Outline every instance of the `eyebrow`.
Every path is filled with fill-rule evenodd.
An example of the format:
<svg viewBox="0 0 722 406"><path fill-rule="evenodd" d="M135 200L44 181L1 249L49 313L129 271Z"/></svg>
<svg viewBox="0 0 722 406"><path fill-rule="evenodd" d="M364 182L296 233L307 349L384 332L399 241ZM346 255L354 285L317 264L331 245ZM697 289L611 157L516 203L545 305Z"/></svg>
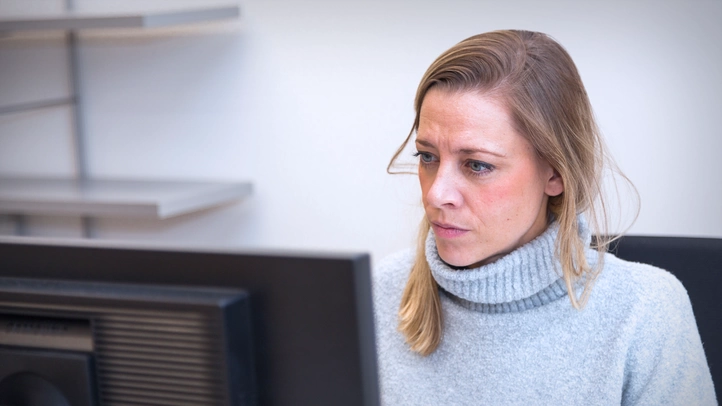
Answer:
<svg viewBox="0 0 722 406"><path fill-rule="evenodd" d="M457 150L451 151L457 154L463 154L470 155L476 153L483 153L492 155L503 158L507 156L501 153L482 148L462 148ZM416 143L426 147L436 149L435 145L428 141L422 139L422 140L417 139Z"/></svg>

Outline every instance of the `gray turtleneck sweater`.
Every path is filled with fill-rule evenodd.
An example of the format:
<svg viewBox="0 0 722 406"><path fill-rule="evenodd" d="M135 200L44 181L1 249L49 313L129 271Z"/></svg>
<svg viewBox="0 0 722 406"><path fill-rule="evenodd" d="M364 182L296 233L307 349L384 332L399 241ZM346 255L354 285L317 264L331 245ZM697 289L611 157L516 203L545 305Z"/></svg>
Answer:
<svg viewBox="0 0 722 406"><path fill-rule="evenodd" d="M373 274L381 396L383 405L717 405L713 385L688 296L680 282L668 272L648 265L626 262L606 253L604 267L595 284L586 307L580 311L572 307L553 251L558 227L554 223L539 237L493 263L474 269L454 270L440 260L431 231L426 244L427 260L440 287L444 326L441 345L427 358L411 351L398 330L398 311L403 289L414 260L413 252L407 251L390 256L375 267ZM595 260L597 253L590 249L588 259Z"/></svg>

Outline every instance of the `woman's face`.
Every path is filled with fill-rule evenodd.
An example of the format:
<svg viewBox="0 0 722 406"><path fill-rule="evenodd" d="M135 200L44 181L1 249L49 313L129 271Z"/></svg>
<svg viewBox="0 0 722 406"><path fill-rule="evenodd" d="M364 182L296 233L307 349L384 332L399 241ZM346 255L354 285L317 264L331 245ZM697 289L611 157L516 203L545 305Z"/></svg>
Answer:
<svg viewBox="0 0 722 406"><path fill-rule="evenodd" d="M495 98L476 92L445 91L432 88L423 99L416 142L419 160L419 176L426 215L435 233L438 251L442 259L450 265L458 267L477 266L492 262L501 256L532 240L545 230L548 197L562 193L563 185L560 177L546 161L538 157L530 143L515 130L506 108Z"/></svg>

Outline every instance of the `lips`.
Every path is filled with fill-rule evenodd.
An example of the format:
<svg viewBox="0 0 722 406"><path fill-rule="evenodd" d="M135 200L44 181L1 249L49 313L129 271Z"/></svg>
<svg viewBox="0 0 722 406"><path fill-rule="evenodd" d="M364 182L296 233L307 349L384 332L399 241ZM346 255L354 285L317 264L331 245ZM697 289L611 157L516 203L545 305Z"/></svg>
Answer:
<svg viewBox="0 0 722 406"><path fill-rule="evenodd" d="M436 236L443 238L456 238L464 235L470 231L457 226L449 224L434 222L430 222Z"/></svg>

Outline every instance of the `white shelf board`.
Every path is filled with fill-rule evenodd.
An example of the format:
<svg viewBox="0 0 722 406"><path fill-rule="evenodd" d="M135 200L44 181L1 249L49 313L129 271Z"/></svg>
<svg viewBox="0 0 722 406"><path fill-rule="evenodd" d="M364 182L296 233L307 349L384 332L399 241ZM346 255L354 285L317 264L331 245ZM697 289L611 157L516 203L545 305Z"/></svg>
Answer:
<svg viewBox="0 0 722 406"><path fill-rule="evenodd" d="M252 187L251 183L231 183L209 182L120 180L86 180L30 178L0 178L0 213L24 215L70 215L77 216L163 219L228 203L250 196Z"/></svg>
<svg viewBox="0 0 722 406"><path fill-rule="evenodd" d="M225 6L175 11L114 14L69 13L26 17L18 16L0 17L0 31L66 30L94 29L103 28L141 28L162 27L231 18L237 18L240 14L240 8L236 6Z"/></svg>

